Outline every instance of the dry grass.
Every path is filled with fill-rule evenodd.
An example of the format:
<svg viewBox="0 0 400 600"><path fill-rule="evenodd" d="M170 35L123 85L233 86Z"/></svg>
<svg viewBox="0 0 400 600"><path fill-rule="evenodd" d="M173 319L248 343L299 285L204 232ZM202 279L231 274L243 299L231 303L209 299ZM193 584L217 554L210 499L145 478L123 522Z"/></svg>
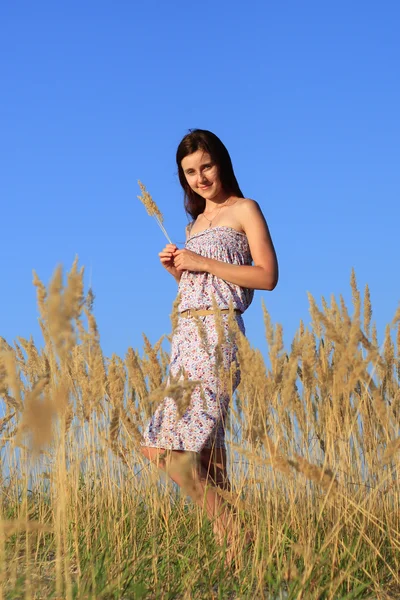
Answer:
<svg viewBox="0 0 400 600"><path fill-rule="evenodd" d="M159 226L163 232L169 243L172 243L170 238L163 224L163 216L157 205L150 194L145 187L143 183L139 179L138 183L141 190L143 194L137 196L142 203L144 205L149 216L153 216L157 222Z"/></svg>
<svg viewBox="0 0 400 600"><path fill-rule="evenodd" d="M160 341L153 346L145 337L143 355L129 347L125 357L103 357L93 311L93 294L84 295L83 274L75 263L64 286L61 270L57 270L47 290L35 275L44 346L40 349L32 341L20 338L12 345L0 338L0 393L5 409L0 423L2 455L2 493L0 520L0 598L279 598L325 599L342 598L400 598L399 460L400 456L400 310L386 332L382 350L377 344L368 287L362 300L352 273L353 315L342 300L322 301L322 310L310 296L311 330L301 324L288 353L283 347L282 327L273 325L264 306L264 318L269 357L266 364L260 352L239 335L242 381L232 405L227 436L233 491L223 493L238 516L236 536L237 561L230 571L223 566L223 550L214 545L212 529L203 514L152 468L138 452L141 429L165 392L168 357ZM188 405L190 382L174 381L170 390L182 411ZM243 532L250 527L255 534L254 544L246 547ZM174 468L191 468L182 463Z"/></svg>

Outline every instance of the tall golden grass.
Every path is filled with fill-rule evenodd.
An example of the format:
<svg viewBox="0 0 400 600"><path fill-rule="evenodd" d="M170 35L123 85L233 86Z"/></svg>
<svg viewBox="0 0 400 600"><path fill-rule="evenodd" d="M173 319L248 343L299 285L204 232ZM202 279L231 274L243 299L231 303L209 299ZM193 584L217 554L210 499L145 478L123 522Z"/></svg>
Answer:
<svg viewBox="0 0 400 600"><path fill-rule="evenodd" d="M342 297L322 302L321 309L310 295L311 327L300 325L289 350L284 348L282 326L273 324L267 310L263 305L268 360L242 336L238 337L242 381L230 409L227 438L232 491L220 491L236 514L236 561L230 570L224 565L222 549L214 544L212 531L202 512L140 455L139 448L142 428L165 392L169 356L160 340L154 345L144 336L143 353L129 347L124 357L104 357L93 311L94 295L84 292L83 271L75 262L64 283L61 268L57 269L48 288L34 275L43 342L41 349L30 339L18 338L12 345L0 337L0 393L5 409L0 423L2 458L0 533L0 598L288 598L395 598L400 589L399 459L400 455L400 308L386 330L382 348L378 344L367 286L362 299L352 272L351 283L353 307L351 316ZM190 382L174 381L170 390L183 411L190 399ZM246 546L243 527L255 532L254 543ZM175 468L188 468L185 462Z"/></svg>

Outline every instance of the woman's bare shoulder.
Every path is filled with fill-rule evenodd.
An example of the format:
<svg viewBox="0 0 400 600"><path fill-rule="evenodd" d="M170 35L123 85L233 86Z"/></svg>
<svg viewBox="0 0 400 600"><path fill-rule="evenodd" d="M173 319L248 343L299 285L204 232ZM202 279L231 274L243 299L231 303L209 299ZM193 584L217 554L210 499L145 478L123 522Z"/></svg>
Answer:
<svg viewBox="0 0 400 600"><path fill-rule="evenodd" d="M237 216L247 216L251 215L260 214L261 210L258 202L252 199L248 198L238 198L234 205Z"/></svg>
<svg viewBox="0 0 400 600"><path fill-rule="evenodd" d="M258 206L258 202L256 200L249 198L239 198L238 197L236 206L245 207Z"/></svg>

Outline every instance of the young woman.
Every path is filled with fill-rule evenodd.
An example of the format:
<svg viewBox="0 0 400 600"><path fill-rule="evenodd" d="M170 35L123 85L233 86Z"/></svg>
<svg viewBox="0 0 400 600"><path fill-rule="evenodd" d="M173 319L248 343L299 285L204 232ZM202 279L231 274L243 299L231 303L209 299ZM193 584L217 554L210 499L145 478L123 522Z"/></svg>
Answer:
<svg viewBox="0 0 400 600"><path fill-rule="evenodd" d="M180 298L178 324L172 340L170 374L176 377L183 369L188 379L202 382L192 392L190 405L181 418L177 418L177 407L173 399L166 397L157 409L143 433L142 454L164 469L189 453L194 453L197 458L189 483L178 470L168 469L169 474L176 483L190 492L194 501L206 507L207 515L213 522L214 532L219 543L230 534L231 524L228 511L221 497L215 490L215 486L230 490L226 469L226 455L224 439L224 426L230 395L221 384L216 363L216 350L222 336L218 335L214 311L216 304L221 311L225 337L222 350L223 368L228 371L236 360L237 346L228 329L228 308L233 305L236 322L240 331L245 334L242 314L251 303L255 289L274 290L278 280L278 268L276 255L266 221L257 203L244 197L238 185L227 149L216 135L206 130L196 129L187 134L178 146L176 158L180 183L184 189L185 209L192 220L187 228L185 248L181 249L170 243L159 254L161 263L179 284ZM236 389L241 377L237 368L231 391ZM203 329L203 337L199 330L199 318Z"/></svg>

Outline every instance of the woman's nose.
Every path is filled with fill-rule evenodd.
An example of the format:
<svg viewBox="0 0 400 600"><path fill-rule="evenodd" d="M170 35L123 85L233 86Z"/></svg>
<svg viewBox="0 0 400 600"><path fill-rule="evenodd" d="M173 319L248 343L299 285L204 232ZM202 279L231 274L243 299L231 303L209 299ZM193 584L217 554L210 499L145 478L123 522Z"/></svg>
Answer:
<svg viewBox="0 0 400 600"><path fill-rule="evenodd" d="M204 173L200 173L199 176L199 182L202 183L203 183L207 181L207 179Z"/></svg>

